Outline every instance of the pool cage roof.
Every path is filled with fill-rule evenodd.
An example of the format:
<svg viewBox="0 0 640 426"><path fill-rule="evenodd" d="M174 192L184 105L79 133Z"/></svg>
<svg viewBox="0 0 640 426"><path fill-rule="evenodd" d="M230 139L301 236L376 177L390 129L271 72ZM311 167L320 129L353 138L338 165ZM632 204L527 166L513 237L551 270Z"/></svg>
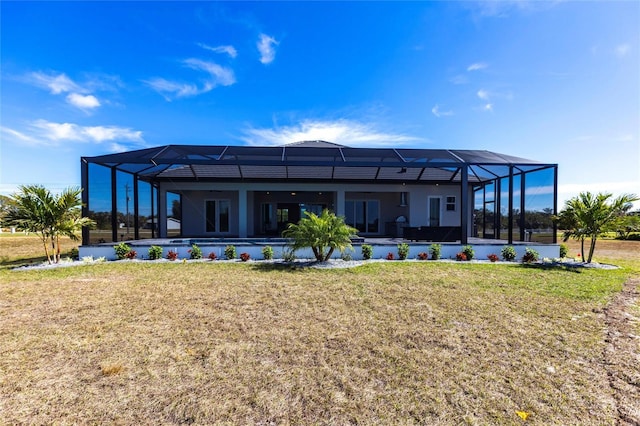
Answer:
<svg viewBox="0 0 640 426"><path fill-rule="evenodd" d="M412 149L398 148L353 148L323 141L306 141L282 146L262 147L254 146L206 145L170 145L92 157L82 157L83 164L95 164L135 175L140 180L149 182L170 181L241 181L262 180L333 181L350 182L354 181L424 183L430 182L459 183L463 180L461 171L467 166L469 184L482 184L514 174L526 173L558 166L517 157L481 150Z"/></svg>

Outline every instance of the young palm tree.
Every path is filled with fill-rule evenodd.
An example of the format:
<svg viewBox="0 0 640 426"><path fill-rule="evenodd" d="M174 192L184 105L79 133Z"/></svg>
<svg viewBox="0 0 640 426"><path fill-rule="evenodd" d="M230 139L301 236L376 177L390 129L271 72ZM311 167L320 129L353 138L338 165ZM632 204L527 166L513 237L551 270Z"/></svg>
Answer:
<svg viewBox="0 0 640 426"><path fill-rule="evenodd" d="M350 237L357 234L357 229L347 225L344 222L344 218L336 215L324 209L320 216L309 212L305 212L306 217L301 219L297 224L289 224L288 228L283 232L283 237L292 239L291 247L293 251L303 248L310 247L312 250L317 261L321 262L329 260L336 249L341 252L352 247Z"/></svg>
<svg viewBox="0 0 640 426"><path fill-rule="evenodd" d="M49 190L39 185L27 185L19 187L19 192L10 196L5 216L5 222L10 226L14 226L18 229L37 234L41 240L49 263L60 262L60 236L67 236L77 241L76 233L84 226L93 226L94 222L90 219L81 217L81 211L82 203L80 199L81 188L67 188L57 197L52 195ZM52 248L52 253L48 252L50 243Z"/></svg>
<svg viewBox="0 0 640 426"><path fill-rule="evenodd" d="M587 263L591 263L597 240L603 233L610 231L617 218L629 210L633 202L640 200L635 194L624 194L608 202L613 194L601 193L594 195L589 192L584 192L566 202L565 207L558 217L558 222L561 227L565 227L566 231L563 236L565 241L571 238L579 239L581 243L583 261L584 259L584 241L587 237L591 239L588 256Z"/></svg>

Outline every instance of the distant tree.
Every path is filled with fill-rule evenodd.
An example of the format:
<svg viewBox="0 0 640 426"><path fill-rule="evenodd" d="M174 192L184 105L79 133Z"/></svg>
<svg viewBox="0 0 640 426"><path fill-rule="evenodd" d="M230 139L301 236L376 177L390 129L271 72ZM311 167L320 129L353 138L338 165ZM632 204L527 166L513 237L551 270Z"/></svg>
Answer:
<svg viewBox="0 0 640 426"><path fill-rule="evenodd" d="M287 229L283 233L284 238L291 238L293 241L290 245L294 252L299 249L309 247L311 248L317 261L326 261L331 258L333 252L337 249L341 252L352 247L350 237L357 234L357 229L345 224L343 217L334 214L325 209L320 216L310 212L305 212L306 216L300 220L297 224L289 224Z"/></svg>
<svg viewBox="0 0 640 426"><path fill-rule="evenodd" d="M2 195L0 195L0 227L4 226L4 222L5 218L8 208L10 200L10 198L6 196Z"/></svg>
<svg viewBox="0 0 640 426"><path fill-rule="evenodd" d="M630 210L633 202L640 199L634 194L622 195L610 201L612 194L606 193L592 194L588 192L584 192L566 202L565 206L556 219L557 223L564 231L563 237L564 241L573 238L581 241L581 254L584 261L584 244L586 237L591 239L588 256L586 262L591 263L597 239L606 232L614 230L616 220Z"/></svg>
<svg viewBox="0 0 640 426"><path fill-rule="evenodd" d="M171 217L175 218L177 220L181 220L181 204L179 200L173 200L172 205L172 213Z"/></svg>
<svg viewBox="0 0 640 426"><path fill-rule="evenodd" d="M5 219L9 226L14 226L18 229L35 233L40 237L49 263L59 262L61 253L60 246L60 236L66 236L74 240L78 240L76 233L86 226L92 226L96 223L91 219L80 216L82 204L80 196L82 189L75 187L65 189L59 196L52 195L49 190L39 185L28 185L20 187L18 192L10 196ZM48 251L51 244L52 252Z"/></svg>

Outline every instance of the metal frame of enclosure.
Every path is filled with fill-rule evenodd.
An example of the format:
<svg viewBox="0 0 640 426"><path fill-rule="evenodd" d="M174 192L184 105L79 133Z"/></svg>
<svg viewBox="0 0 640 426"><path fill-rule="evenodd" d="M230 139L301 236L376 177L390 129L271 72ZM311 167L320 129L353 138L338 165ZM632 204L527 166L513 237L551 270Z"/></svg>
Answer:
<svg viewBox="0 0 640 426"><path fill-rule="evenodd" d="M92 193L98 190L92 187L90 167L99 166L106 168L110 177L110 215L112 241L118 241L117 197L122 197L122 188L117 184L119 172L131 175L131 187L126 187L127 207L132 194L134 240L139 238L139 219L140 182L148 183L151 193L143 195L151 200L152 218L164 208L157 190L163 182L178 182L273 183L284 182L349 185L354 184L398 184L416 186L455 185L460 189L460 205L461 243L466 244L470 236L469 223L478 205L495 213L484 215L480 224L482 228L507 229L506 239L510 245L514 240L525 241L525 200L529 189L527 180L534 173L546 171L552 181L546 185L548 197L552 199L548 214L557 214L557 164L548 164L488 151L474 150L367 148L353 148L322 141L310 141L276 147L232 146L169 145L120 153L81 158L81 184L83 188L83 213L86 217L92 209ZM83 231L83 245L89 244L89 229ZM152 225L153 237L165 237L157 232ZM552 242L556 244L556 230L554 226ZM500 224L500 218L506 219L506 226ZM521 235L513 236L516 228ZM494 237L500 237L499 231Z"/></svg>

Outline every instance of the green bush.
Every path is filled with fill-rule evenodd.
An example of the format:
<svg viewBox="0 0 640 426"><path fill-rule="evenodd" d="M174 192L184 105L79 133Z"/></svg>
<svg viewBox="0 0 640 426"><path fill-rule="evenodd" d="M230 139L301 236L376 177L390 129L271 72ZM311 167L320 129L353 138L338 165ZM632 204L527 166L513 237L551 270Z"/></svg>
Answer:
<svg viewBox="0 0 640 426"><path fill-rule="evenodd" d="M127 244L124 242L122 242L114 246L114 248L117 259L121 260L127 258L127 254L131 251L131 247Z"/></svg>
<svg viewBox="0 0 640 426"><path fill-rule="evenodd" d="M407 243L402 243L397 245L398 256L399 260L403 260L407 259L410 247Z"/></svg>
<svg viewBox="0 0 640 426"><path fill-rule="evenodd" d="M368 260L372 258L373 252L373 248L372 246L367 244L363 244L361 247L362 252L362 256L364 260Z"/></svg>
<svg viewBox="0 0 640 426"><path fill-rule="evenodd" d="M162 257L163 249L161 246L152 245L149 249L148 254L150 260L154 260L163 258Z"/></svg>
<svg viewBox="0 0 640 426"><path fill-rule="evenodd" d="M203 255L201 248L195 244L193 244L191 250L189 250L191 260L192 259L200 259L204 256Z"/></svg>
<svg viewBox="0 0 640 426"><path fill-rule="evenodd" d="M568 246L565 244L560 244L559 251L560 258L566 258L568 254Z"/></svg>
<svg viewBox="0 0 640 426"><path fill-rule="evenodd" d="M462 253L464 253L468 261L472 260L475 254L474 250L471 245L465 245L464 247L463 245Z"/></svg>
<svg viewBox="0 0 640 426"><path fill-rule="evenodd" d="M296 259L295 251L291 249L283 249L282 256L283 260L286 262L294 262Z"/></svg>
<svg viewBox="0 0 640 426"><path fill-rule="evenodd" d="M231 260L235 259L237 255L236 253L236 249L234 245L227 245L224 250L225 257L230 260Z"/></svg>
<svg viewBox="0 0 640 426"><path fill-rule="evenodd" d="M265 260L269 260L273 259L273 256L274 252L272 247L270 246L266 246L262 248L262 254Z"/></svg>
<svg viewBox="0 0 640 426"><path fill-rule="evenodd" d="M429 251L432 260L436 260L440 259L441 255L441 245L439 244L432 244L429 249Z"/></svg>
<svg viewBox="0 0 640 426"><path fill-rule="evenodd" d="M501 253L503 260L508 261L514 261L516 258L517 254L515 248L512 246L506 246L502 248Z"/></svg>

